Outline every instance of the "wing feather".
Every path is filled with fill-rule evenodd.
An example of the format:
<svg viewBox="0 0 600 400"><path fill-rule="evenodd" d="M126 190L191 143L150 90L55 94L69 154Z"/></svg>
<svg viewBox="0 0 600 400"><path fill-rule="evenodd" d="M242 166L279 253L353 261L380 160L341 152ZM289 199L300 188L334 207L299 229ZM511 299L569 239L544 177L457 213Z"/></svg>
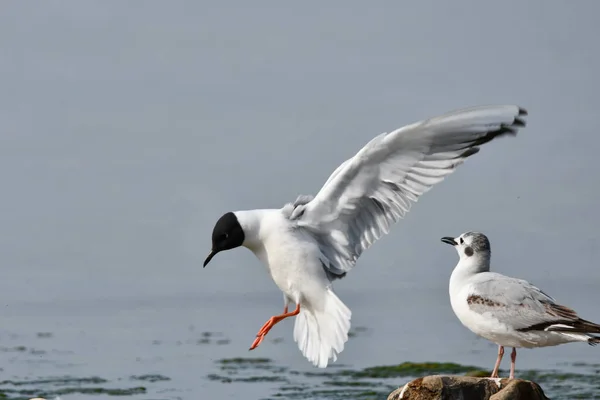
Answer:
<svg viewBox="0 0 600 400"><path fill-rule="evenodd" d="M507 277L496 273L489 272L476 275L471 283L469 284L467 302L471 310L478 313L494 319L519 331L534 331L539 330L574 333L600 333L600 325L581 319L575 311L565 306L556 303L554 299L532 284L524 280Z"/></svg>
<svg viewBox="0 0 600 400"><path fill-rule="evenodd" d="M478 152L480 146L500 136L516 134L518 128L525 125L523 118L527 112L516 106L483 106L460 110L402 127L389 133L383 133L370 140L357 154L340 165L331 175L316 196L308 203L296 205L289 218L297 221L297 226L310 232L320 245L324 266L335 275L343 275L354 266L359 256L376 241L389 232L393 224L403 218L420 196L451 173L470 156Z"/></svg>

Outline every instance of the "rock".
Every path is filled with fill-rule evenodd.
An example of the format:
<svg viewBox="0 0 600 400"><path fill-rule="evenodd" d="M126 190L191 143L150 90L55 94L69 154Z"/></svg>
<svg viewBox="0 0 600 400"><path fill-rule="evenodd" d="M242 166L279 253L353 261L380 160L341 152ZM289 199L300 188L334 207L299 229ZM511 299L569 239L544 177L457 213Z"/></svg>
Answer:
<svg viewBox="0 0 600 400"><path fill-rule="evenodd" d="M533 382L519 379L498 379L463 376L434 375L416 379L397 389L388 396L388 400L504 400L548 400L539 385Z"/></svg>

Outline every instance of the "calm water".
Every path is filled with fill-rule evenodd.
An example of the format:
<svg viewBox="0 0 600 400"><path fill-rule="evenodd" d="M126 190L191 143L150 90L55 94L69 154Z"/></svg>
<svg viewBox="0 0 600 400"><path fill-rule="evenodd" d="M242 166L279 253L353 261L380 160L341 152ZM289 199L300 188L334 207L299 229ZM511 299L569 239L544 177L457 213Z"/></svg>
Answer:
<svg viewBox="0 0 600 400"><path fill-rule="evenodd" d="M386 379L377 375L355 376L337 375L340 370L360 371L364 368L408 362L449 362L489 369L494 363L496 348L465 331L455 320L446 302L438 301L439 288L398 285L393 293L358 293L340 289L354 313L353 335L337 363L325 371L312 368L301 356L291 338L292 323L283 323L271 332L267 340L254 352L247 351L255 333L274 306L277 293L259 294L249 292L236 296L229 294L176 296L113 300L19 304L5 307L0 353L3 378L0 387L11 398L28 398L27 394L61 394L62 399L96 399L114 395L125 395L139 399L191 399L200 393L216 398L238 398L241 392L248 398L264 399L278 397L332 399L354 390L366 398L379 398L417 374L407 373ZM558 377L553 375L540 382L551 398L568 398L573 388L589 394L588 384L600 391L600 380L597 350L586 345L573 344L552 349L520 352L517 366L527 378L530 369L560 371ZM577 285L581 293L593 296L594 288L590 285ZM224 361L233 358L259 358L258 362Z"/></svg>
<svg viewBox="0 0 600 400"><path fill-rule="evenodd" d="M0 13L0 247L2 275L0 282L0 388L10 399L59 394L62 399L102 399L117 394L145 400L213 398L329 398L354 388L354 397L379 398L414 375L432 372L465 372L454 368L375 374L365 368L411 362L449 362L486 369L492 367L497 349L462 328L450 309L446 286L457 255L438 239L477 229L491 237L494 270L530 280L586 318L600 322L599 216L600 190L598 186L600 55L597 50L599 2L592 0L570 3L546 0L487 3L465 0L445 4L433 1L391 2L378 8L359 1L303 4L230 2L144 2L144 7L122 1L39 3L5 2ZM529 109L528 125L517 138L492 143L423 197L396 229L362 256L356 269L335 287L352 312L353 335L337 364L320 375L302 357L291 339L292 321L282 322L256 351L247 352L258 328L282 307L281 295L256 259L245 249L222 254L202 270L214 221L225 211L280 206L302 193L315 193L331 171L376 134L460 107L493 103L516 103ZM538 380L554 400L597 390L600 350L580 343L545 349L520 351L517 366L524 376ZM561 371L539 376L538 370ZM228 360L251 357L259 361Z"/></svg>

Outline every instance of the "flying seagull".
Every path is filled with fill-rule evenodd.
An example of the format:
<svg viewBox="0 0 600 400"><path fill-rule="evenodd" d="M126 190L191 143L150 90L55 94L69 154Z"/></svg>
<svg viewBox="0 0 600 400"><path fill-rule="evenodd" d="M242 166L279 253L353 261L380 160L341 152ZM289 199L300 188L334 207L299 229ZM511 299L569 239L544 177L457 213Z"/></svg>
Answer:
<svg viewBox="0 0 600 400"><path fill-rule="evenodd" d="M404 216L420 196L455 170L468 157L477 153L482 145L500 136L516 134L519 127L525 126L524 117L527 111L514 105L482 106L460 110L402 127L389 133L382 133L371 140L353 157L342 163L331 175L316 196L300 195L295 202L286 204L281 209L264 209L227 212L215 224L212 235L212 248L204 263L205 267L217 253L241 246L248 248L266 265L272 278L284 295L284 309L282 314L273 316L262 326L250 348L255 349L274 325L286 318L295 316L294 338L304 356L316 366L324 368L343 350L350 326L351 312L333 292L332 282L343 277L352 269L360 255L382 236L388 233L392 225ZM288 312L289 304L295 305L295 310Z"/></svg>
<svg viewBox="0 0 600 400"><path fill-rule="evenodd" d="M460 258L450 278L449 290L452 309L463 325L476 334L499 345L497 359L491 377L497 378L499 368L504 352L504 346L513 347L511 354L510 379L514 378L516 354L516 348L531 348L553 346L570 342L586 342L591 345L600 344L600 338L591 334L600 334L600 325L581 319L574 310L559 304L551 297L527 281L506 276L490 271L491 248L489 240L484 234L476 232L466 232L456 238L444 237L442 241L455 247Z"/></svg>

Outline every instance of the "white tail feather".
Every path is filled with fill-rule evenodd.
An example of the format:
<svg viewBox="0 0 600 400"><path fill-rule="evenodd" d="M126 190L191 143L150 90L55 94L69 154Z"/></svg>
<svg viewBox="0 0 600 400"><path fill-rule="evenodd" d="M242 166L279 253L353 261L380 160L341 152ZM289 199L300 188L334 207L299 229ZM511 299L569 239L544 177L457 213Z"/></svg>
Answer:
<svg viewBox="0 0 600 400"><path fill-rule="evenodd" d="M568 338L572 341L577 341L586 342L593 338L593 336L583 333L570 333L565 331L565 329L574 329L574 327L568 325L562 324L554 324L544 329L544 331L551 332L555 332L563 336Z"/></svg>
<svg viewBox="0 0 600 400"><path fill-rule="evenodd" d="M558 333L564 337L571 339L571 341L584 342L588 342L590 338L594 338L592 336L580 333L555 332Z"/></svg>
<svg viewBox="0 0 600 400"><path fill-rule="evenodd" d="M300 314L295 318L294 335L294 339L298 344L299 348L304 356L314 365L320 368L325 368L328 364L330 359L335 362L338 354L342 352L344 348L344 344L348 339L348 333L350 328L351 312L346 306L335 294L331 289L327 289L327 293L323 310L319 311L312 310L306 307L301 307Z"/></svg>

